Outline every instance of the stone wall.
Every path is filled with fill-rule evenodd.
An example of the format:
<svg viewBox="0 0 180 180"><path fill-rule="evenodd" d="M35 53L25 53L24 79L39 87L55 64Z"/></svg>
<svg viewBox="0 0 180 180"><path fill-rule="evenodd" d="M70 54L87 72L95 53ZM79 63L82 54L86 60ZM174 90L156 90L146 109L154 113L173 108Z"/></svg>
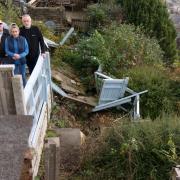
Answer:
<svg viewBox="0 0 180 180"><path fill-rule="evenodd" d="M51 7L63 6L66 7L72 7L72 6L76 8L77 9L83 8L87 7L88 1L86 0L72 0L68 1L62 0L45 0L47 1L43 0L32 0L28 3L30 4L37 7L48 7L46 6Z"/></svg>
<svg viewBox="0 0 180 180"><path fill-rule="evenodd" d="M63 23L65 20L65 11L64 7L28 7L28 12L34 20L48 21L50 21L48 20L53 21L58 24L63 24Z"/></svg>

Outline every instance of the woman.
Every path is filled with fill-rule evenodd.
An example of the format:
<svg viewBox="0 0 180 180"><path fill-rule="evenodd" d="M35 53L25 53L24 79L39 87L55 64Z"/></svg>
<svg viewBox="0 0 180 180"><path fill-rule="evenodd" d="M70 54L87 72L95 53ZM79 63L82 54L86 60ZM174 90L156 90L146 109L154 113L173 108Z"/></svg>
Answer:
<svg viewBox="0 0 180 180"><path fill-rule="evenodd" d="M23 84L24 88L26 84L26 56L29 52L29 48L27 42L25 38L19 35L19 28L16 24L12 24L9 29L10 35L5 41L5 51L8 56L8 57L12 59L12 62L15 66L14 74L21 74L22 76Z"/></svg>

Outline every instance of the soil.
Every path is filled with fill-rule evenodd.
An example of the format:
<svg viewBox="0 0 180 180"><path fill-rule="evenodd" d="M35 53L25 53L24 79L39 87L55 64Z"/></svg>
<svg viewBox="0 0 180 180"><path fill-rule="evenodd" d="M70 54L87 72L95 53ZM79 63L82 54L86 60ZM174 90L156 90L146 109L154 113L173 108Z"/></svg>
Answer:
<svg viewBox="0 0 180 180"><path fill-rule="evenodd" d="M123 114L121 110L111 109L107 110L96 113L92 113L92 109L97 103L98 99L98 95L93 92L91 96L87 95L86 89L81 82L80 78L72 68L69 65L65 64L63 66L53 69L52 74L53 78L66 93L70 96L76 99L77 101L75 100L64 98L58 95L59 94L54 94L54 107L51 116L51 122L50 128L53 128L53 126L63 127L80 128L83 133L87 136L91 134L96 134L100 132L101 127L107 126L106 127L110 126L119 119L123 116L128 116L128 114ZM87 103L83 103L78 100L83 100ZM71 87L71 93L68 87L66 86ZM56 77L61 75L61 78Z"/></svg>
<svg viewBox="0 0 180 180"><path fill-rule="evenodd" d="M75 73L73 69L66 64L60 67L53 67L52 74L53 79L59 87L65 91L69 95L67 96L73 97L72 99L60 96L59 94L54 93L53 106L51 115L51 119L48 125L47 137L57 136L56 132L60 128L79 128L88 140L89 138L93 139L97 137L101 134L101 130L105 127L109 127L118 121L125 120L121 117L127 116L127 114L123 114L123 112L119 110L118 111L114 108L96 113L92 113L93 105L92 107L93 101L96 102L98 101L98 96L92 92L92 96L87 96L86 89L81 82L79 76ZM68 179L71 175L76 169L67 171L61 169L60 175L60 179ZM41 180L45 179L44 178L44 164L42 160L39 172L39 176ZM86 103L82 102L86 100ZM83 100L83 101L78 100L80 99Z"/></svg>

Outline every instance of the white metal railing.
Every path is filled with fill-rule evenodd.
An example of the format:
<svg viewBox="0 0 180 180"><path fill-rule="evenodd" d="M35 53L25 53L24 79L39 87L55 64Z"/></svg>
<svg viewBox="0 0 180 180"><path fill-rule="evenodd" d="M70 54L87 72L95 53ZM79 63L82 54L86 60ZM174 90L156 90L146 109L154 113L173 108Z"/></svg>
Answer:
<svg viewBox="0 0 180 180"><path fill-rule="evenodd" d="M42 108L45 102L46 103L47 103L48 97L48 89L51 83L51 79L50 62L50 58L49 53L46 53L46 57L44 58L41 56L39 56L37 63L24 89L25 106L27 114L27 115L31 115L34 117L33 120L33 124L31 132L29 139L29 145L32 146L37 143L37 138L36 133Z"/></svg>

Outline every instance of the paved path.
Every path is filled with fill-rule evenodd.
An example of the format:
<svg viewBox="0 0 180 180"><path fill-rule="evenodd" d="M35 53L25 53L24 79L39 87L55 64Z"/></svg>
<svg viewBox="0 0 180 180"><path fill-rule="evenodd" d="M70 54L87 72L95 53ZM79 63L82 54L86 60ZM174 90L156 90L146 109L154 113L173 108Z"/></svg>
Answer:
<svg viewBox="0 0 180 180"><path fill-rule="evenodd" d="M26 149L27 151L28 145L28 139L32 124L32 117L30 116L0 116L0 180L19 180L20 178L23 165L24 155Z"/></svg>

